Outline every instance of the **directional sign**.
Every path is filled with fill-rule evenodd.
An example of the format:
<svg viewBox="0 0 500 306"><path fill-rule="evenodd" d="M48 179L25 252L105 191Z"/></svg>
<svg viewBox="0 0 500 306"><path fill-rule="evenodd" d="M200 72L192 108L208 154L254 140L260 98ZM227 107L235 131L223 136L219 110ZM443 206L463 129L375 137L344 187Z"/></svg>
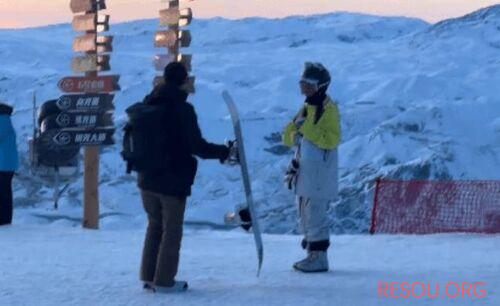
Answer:
<svg viewBox="0 0 500 306"><path fill-rule="evenodd" d="M71 11L74 13L78 13L87 11L91 11L96 7L97 1L95 0L71 0L70 5Z"/></svg>
<svg viewBox="0 0 500 306"><path fill-rule="evenodd" d="M162 55L156 55L154 58L154 65L156 70L159 71L163 71L166 66L170 63L175 61L176 59L174 55L170 54L164 54L166 55L160 54Z"/></svg>
<svg viewBox="0 0 500 306"><path fill-rule="evenodd" d="M114 140L113 135L116 129L102 128L98 128L90 130L82 129L64 129L56 130L52 138L52 142L56 145L61 147L82 146L91 146L114 145Z"/></svg>
<svg viewBox="0 0 500 306"><path fill-rule="evenodd" d="M77 111L105 112L113 110L115 108L113 103L114 95L110 94L88 94L84 95L64 95L59 98L56 103L57 107L62 111L68 112Z"/></svg>
<svg viewBox="0 0 500 306"><path fill-rule="evenodd" d="M48 167L52 167L59 166L63 165L74 158L79 153L80 149L79 145L60 146L56 144L53 140L54 136L58 135L58 130L49 130L41 133L40 137L36 138L34 143L40 164Z"/></svg>
<svg viewBox="0 0 500 306"><path fill-rule="evenodd" d="M194 76L190 76L189 78L188 76L187 84L184 85L185 88L187 92L191 93L195 93L195 78ZM156 78L155 76L153 83L154 87L155 87L164 83L164 78L161 76L157 76Z"/></svg>
<svg viewBox="0 0 500 306"><path fill-rule="evenodd" d="M169 8L164 10L160 10L160 25L165 26L171 26L178 25L179 23L179 19L181 18L181 14L178 8Z"/></svg>
<svg viewBox="0 0 500 306"><path fill-rule="evenodd" d="M72 70L76 73L86 72L99 71L110 71L110 66L109 62L110 60L110 55L103 55L99 56L95 54L89 54L84 56L74 58L72 62Z"/></svg>
<svg viewBox="0 0 500 306"><path fill-rule="evenodd" d="M84 112L72 112L70 113L62 113L55 115L47 117L41 122L40 130L42 133L48 130L51 130L65 128L97 128L112 127L114 126L112 113Z"/></svg>
<svg viewBox="0 0 500 306"><path fill-rule="evenodd" d="M181 18L179 21L179 26L182 27L190 25L192 21L193 17L192 9L191 8L187 8L182 10L181 11Z"/></svg>
<svg viewBox="0 0 500 306"><path fill-rule="evenodd" d="M72 22L72 26L75 31L91 31L95 30L96 26L96 15L98 15L94 13L90 13L92 14L78 15L74 17Z"/></svg>
<svg viewBox="0 0 500 306"><path fill-rule="evenodd" d="M87 34L82 36L76 37L73 43L73 50L76 52L85 52L94 51L96 48L96 35L94 34Z"/></svg>
<svg viewBox="0 0 500 306"><path fill-rule="evenodd" d="M76 52L86 52L95 51L104 53L113 51L112 46L113 36L98 36L95 34L87 34L82 36L75 38L73 45L73 50Z"/></svg>
<svg viewBox="0 0 500 306"><path fill-rule="evenodd" d="M78 13L96 10L99 10L106 9L105 1L103 0L97 1L99 0L71 0L70 5L71 11L74 13Z"/></svg>
<svg viewBox="0 0 500 306"><path fill-rule="evenodd" d="M73 114L72 112L68 114L70 122L71 120L70 125L74 126L89 127L107 127L114 126L113 115L112 113L77 113Z"/></svg>
<svg viewBox="0 0 500 306"><path fill-rule="evenodd" d="M62 79L58 84L59 89L67 93L97 93L106 92L106 93L120 90L118 83L120 77L117 75L107 75L109 76L87 77L67 77Z"/></svg>
<svg viewBox="0 0 500 306"><path fill-rule="evenodd" d="M168 8L170 9L160 10L160 26L186 26L190 24L193 17L191 8L180 10L177 8Z"/></svg>
<svg viewBox="0 0 500 306"><path fill-rule="evenodd" d="M109 15L98 15L96 20L96 13L89 13L91 14L79 15L75 16L72 23L73 29L76 31L92 31L103 32L109 30Z"/></svg>
<svg viewBox="0 0 500 306"><path fill-rule="evenodd" d="M179 31L179 36L177 36L177 32L174 30L169 30L165 31L160 31L156 33L155 38L155 47L166 47L170 48L175 46L179 39L181 47L189 47L191 43L191 34L189 30L183 31Z"/></svg>
<svg viewBox="0 0 500 306"><path fill-rule="evenodd" d="M98 36L97 39L97 52L100 53L105 53L112 52L113 50L112 44L113 42L113 36Z"/></svg>
<svg viewBox="0 0 500 306"><path fill-rule="evenodd" d="M174 47L178 39L177 32L174 30L168 30L166 31L160 31L156 33L155 38L155 47Z"/></svg>
<svg viewBox="0 0 500 306"><path fill-rule="evenodd" d="M192 55L180 54L179 54L177 58L172 54L166 54L164 55L156 55L154 59L154 65L156 70L159 71L163 71L166 66L170 63L175 61L183 63L188 71L191 71L192 67L191 63L192 59Z"/></svg>
<svg viewBox="0 0 500 306"><path fill-rule="evenodd" d="M102 32L109 31L109 27L110 15L98 15L98 19L97 28L94 30L99 33Z"/></svg>
<svg viewBox="0 0 500 306"><path fill-rule="evenodd" d="M185 66L188 71L191 71L192 69L192 55L188 54L179 54L178 58L178 62L181 62Z"/></svg>
<svg viewBox="0 0 500 306"><path fill-rule="evenodd" d="M74 112L70 113L61 113L55 118L55 122L59 128L64 128L75 127L79 128L88 127L108 127L114 125L113 121L113 117L111 113L101 113L79 112Z"/></svg>
<svg viewBox="0 0 500 306"><path fill-rule="evenodd" d="M179 38L181 47L189 47L191 43L192 39L191 34L189 30L184 30L179 32Z"/></svg>

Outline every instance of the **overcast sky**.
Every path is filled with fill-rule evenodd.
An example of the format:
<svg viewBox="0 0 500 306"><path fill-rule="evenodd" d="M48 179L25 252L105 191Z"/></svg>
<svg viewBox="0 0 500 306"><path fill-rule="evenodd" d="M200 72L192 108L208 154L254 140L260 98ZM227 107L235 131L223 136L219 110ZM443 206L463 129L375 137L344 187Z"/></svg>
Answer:
<svg viewBox="0 0 500 306"><path fill-rule="evenodd" d="M479 8L495 4L500 4L500 0L195 0L191 3L187 0L181 0L182 5L192 7L196 17L205 18L219 16L230 18L237 18L253 16L274 17L343 11L359 12L380 15L396 15L416 17L432 22L463 15ZM72 15L69 9L69 0L0 0L0 28L26 27L65 22L71 21ZM113 22L156 17L158 9L165 6L165 0L107 0L109 14L111 14Z"/></svg>

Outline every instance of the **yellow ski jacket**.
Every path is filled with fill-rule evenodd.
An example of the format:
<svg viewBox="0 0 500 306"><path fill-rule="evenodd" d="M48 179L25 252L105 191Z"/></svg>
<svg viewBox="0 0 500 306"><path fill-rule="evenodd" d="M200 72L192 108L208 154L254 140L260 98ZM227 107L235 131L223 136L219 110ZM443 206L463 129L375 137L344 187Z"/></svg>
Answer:
<svg viewBox="0 0 500 306"><path fill-rule="evenodd" d="M293 147L297 142L297 137L299 133L306 139L319 148L325 150L332 150L338 147L341 139L340 117L337 105L328 95L324 102L324 111L319 121L315 125L316 106L309 105L305 105L291 123L286 127L283 139L286 146ZM304 113L306 113L307 117L303 117Z"/></svg>

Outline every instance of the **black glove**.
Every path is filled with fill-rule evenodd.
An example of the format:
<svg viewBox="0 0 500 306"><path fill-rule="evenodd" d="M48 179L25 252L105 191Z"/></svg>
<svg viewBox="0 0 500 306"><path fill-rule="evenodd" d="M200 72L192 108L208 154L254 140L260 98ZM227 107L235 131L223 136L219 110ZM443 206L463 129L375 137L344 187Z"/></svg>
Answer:
<svg viewBox="0 0 500 306"><path fill-rule="evenodd" d="M250 212L248 208L244 208L240 210L239 209L238 213L240 217L241 223L241 225L240 225L245 231L249 231L252 225L252 220Z"/></svg>
<svg viewBox="0 0 500 306"><path fill-rule="evenodd" d="M298 174L299 167L299 163L296 159L292 159L292 160L286 172L284 180L285 186L287 189L292 190L296 183Z"/></svg>

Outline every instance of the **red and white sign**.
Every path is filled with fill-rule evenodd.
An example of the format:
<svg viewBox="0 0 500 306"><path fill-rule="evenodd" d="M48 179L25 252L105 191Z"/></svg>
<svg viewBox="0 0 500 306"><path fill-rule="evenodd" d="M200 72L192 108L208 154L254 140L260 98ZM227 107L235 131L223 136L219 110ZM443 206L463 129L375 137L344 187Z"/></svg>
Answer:
<svg viewBox="0 0 500 306"><path fill-rule="evenodd" d="M117 75L108 75L110 76L87 77L67 77L62 79L58 84L59 89L64 92L69 93L106 93L120 90L120 87L118 83L120 77Z"/></svg>

